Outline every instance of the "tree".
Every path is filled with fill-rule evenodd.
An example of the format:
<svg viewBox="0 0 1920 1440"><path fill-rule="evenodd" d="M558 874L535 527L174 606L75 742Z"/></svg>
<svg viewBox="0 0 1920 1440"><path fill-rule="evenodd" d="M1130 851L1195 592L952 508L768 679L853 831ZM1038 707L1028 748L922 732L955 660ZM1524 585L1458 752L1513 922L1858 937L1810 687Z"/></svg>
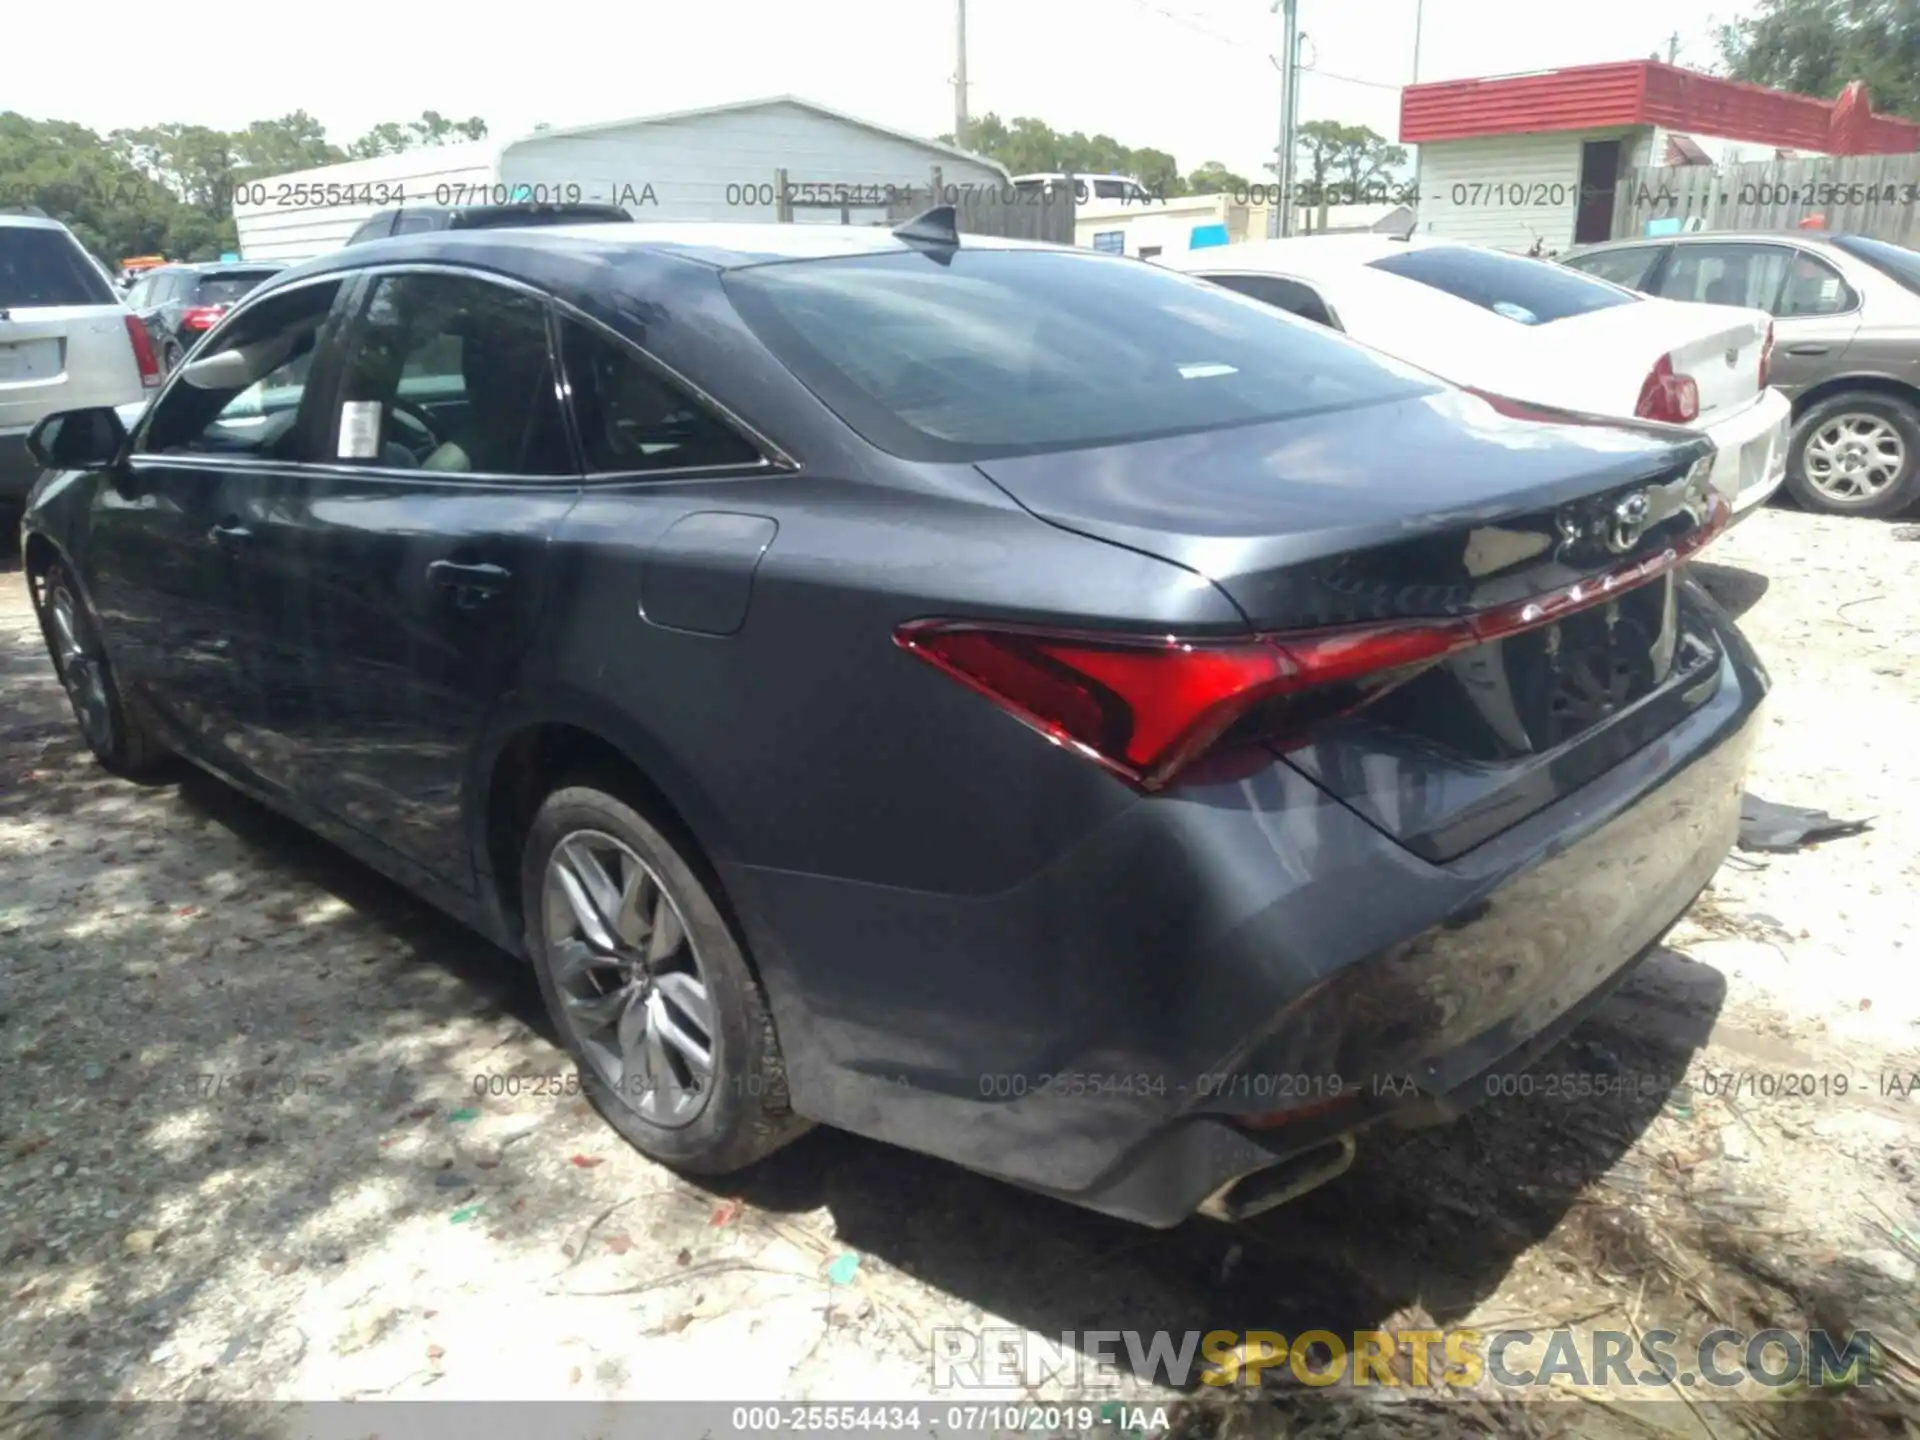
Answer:
<svg viewBox="0 0 1920 1440"><path fill-rule="evenodd" d="M157 253L184 260L212 259L238 247L231 205L234 184L340 162L349 154L329 141L321 123L302 109L231 132L175 122L116 130L105 136L70 122L35 120L14 112L0 112L0 205L29 204L66 223L89 249L109 264L137 255ZM479 116L456 122L429 109L417 121L380 125L356 143L355 154L378 154L485 137L488 127Z"/></svg>
<svg viewBox="0 0 1920 1440"><path fill-rule="evenodd" d="M1154 148L1130 148L1111 136L1058 132L1043 121L1031 116L1016 116L1009 124L992 112L970 121L966 149L1001 163L1013 174L1060 172L1083 173L1116 173L1132 176L1154 193L1168 196L1188 193L1174 155ZM945 144L955 143L951 133L937 137Z"/></svg>
<svg viewBox="0 0 1920 1440"><path fill-rule="evenodd" d="M418 120L406 122L386 122L375 126L348 147L349 158L364 158L399 153L416 148L485 138L489 130L484 118L472 117L464 121L451 121L436 111L426 110Z"/></svg>
<svg viewBox="0 0 1920 1440"><path fill-rule="evenodd" d="M1718 45L1724 66L1732 78L1831 101L1855 78L1864 81L1877 111L1920 119L1920 0L1758 0L1751 15L1720 27Z"/></svg>
<svg viewBox="0 0 1920 1440"><path fill-rule="evenodd" d="M1244 198L1250 190L1250 181L1217 161L1208 161L1197 168L1186 178L1183 188L1186 194L1210 194L1223 193Z"/></svg>

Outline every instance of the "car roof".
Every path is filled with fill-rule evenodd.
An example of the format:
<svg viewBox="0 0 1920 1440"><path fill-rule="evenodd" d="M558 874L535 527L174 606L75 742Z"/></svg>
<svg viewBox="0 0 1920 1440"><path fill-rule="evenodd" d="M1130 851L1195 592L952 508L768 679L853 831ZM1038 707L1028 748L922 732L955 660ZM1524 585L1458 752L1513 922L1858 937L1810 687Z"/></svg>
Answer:
<svg viewBox="0 0 1920 1440"><path fill-rule="evenodd" d="M410 260L464 260L496 264L519 255L529 261L615 263L621 253L663 255L721 270L788 261L911 252L925 247L898 238L887 227L774 223L649 221L588 223L431 231L391 237L337 250L297 267L304 274L332 268L352 269ZM1092 256L1094 252L1015 239L968 235L961 237L962 250L1052 250Z"/></svg>
<svg viewBox="0 0 1920 1440"><path fill-rule="evenodd" d="M55 230L68 232L68 227L58 220L43 216L12 213L0 209L0 225L27 228Z"/></svg>
<svg viewBox="0 0 1920 1440"><path fill-rule="evenodd" d="M1580 255L1647 245L1725 243L1788 243L1817 248L1831 248L1835 239L1850 238L1847 234L1824 231L1813 232L1794 229L1770 230L1701 231L1665 236L1629 237L1571 247L1565 255Z"/></svg>
<svg viewBox="0 0 1920 1440"><path fill-rule="evenodd" d="M1414 249L1428 248L1483 249L1487 247L1429 237L1406 238L1368 233L1253 240L1223 247L1211 247L1159 257L1161 262L1184 271L1217 269L1296 274L1320 273L1357 266Z"/></svg>

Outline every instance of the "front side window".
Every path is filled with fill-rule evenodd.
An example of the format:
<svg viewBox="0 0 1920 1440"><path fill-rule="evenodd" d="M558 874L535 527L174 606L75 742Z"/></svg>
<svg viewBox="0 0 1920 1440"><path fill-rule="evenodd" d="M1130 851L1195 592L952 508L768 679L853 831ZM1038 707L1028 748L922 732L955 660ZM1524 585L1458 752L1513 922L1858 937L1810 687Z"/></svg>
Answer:
<svg viewBox="0 0 1920 1440"><path fill-rule="evenodd" d="M1570 267L1628 289L1642 290L1662 247L1648 246L1600 252L1570 257L1564 262Z"/></svg>
<svg viewBox="0 0 1920 1440"><path fill-rule="evenodd" d="M331 425L329 460L394 468L509 476L555 476L575 473L559 410L542 300L475 277L437 274L402 274L378 278L354 330Z"/></svg>
<svg viewBox="0 0 1920 1440"><path fill-rule="evenodd" d="M1285 324L1204 282L1163 269L1076 252L963 248L937 257L898 253L753 266L729 272L722 281L745 321L806 386L872 444L906 458L969 461L1048 450L1098 446L1281 419L1426 393L1438 388L1433 378L1324 330Z"/></svg>
<svg viewBox="0 0 1920 1440"><path fill-rule="evenodd" d="M305 459L298 422L317 339L340 288L340 282L311 284L270 297L236 317L204 354L196 354L157 406L136 449L142 453L240 456L279 460Z"/></svg>
<svg viewBox="0 0 1920 1440"><path fill-rule="evenodd" d="M1636 296L1618 287L1551 262L1494 251L1451 246L1415 247L1368 263L1371 267L1427 286L1524 325L1541 325L1637 301Z"/></svg>
<svg viewBox="0 0 1920 1440"><path fill-rule="evenodd" d="M657 374L627 347L589 326L568 319L562 323L564 362L587 470L594 474L642 472L655 470L758 465L762 459L756 448L668 379Z"/></svg>

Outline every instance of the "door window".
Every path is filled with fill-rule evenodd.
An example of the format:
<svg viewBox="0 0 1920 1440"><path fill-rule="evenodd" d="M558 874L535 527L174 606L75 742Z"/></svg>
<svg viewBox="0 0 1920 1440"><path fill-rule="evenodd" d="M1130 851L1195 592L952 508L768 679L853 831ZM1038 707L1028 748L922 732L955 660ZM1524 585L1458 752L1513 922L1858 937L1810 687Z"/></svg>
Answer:
<svg viewBox="0 0 1920 1440"><path fill-rule="evenodd" d="M1222 274L1203 277L1234 291L1329 328L1338 328L1328 306L1312 288L1298 281L1272 276Z"/></svg>
<svg viewBox="0 0 1920 1440"><path fill-rule="evenodd" d="M1643 246L1570 257L1564 262L1570 267L1629 289L1641 291L1663 247Z"/></svg>
<svg viewBox="0 0 1920 1440"><path fill-rule="evenodd" d="M630 349L594 328L566 319L562 324L565 366L588 473L605 474L702 467L753 466L763 462L756 448L677 385L657 373Z"/></svg>
<svg viewBox="0 0 1920 1440"><path fill-rule="evenodd" d="M529 294L476 278L438 274L402 274L378 279L355 329L328 438L330 460L450 473L540 477L576 474L561 417L548 341L545 303Z"/></svg>
<svg viewBox="0 0 1920 1440"><path fill-rule="evenodd" d="M1859 301L1838 271L1819 257L1804 251L1797 251L1794 255L1774 313L1781 318L1788 318L1839 314L1854 308Z"/></svg>
<svg viewBox="0 0 1920 1440"><path fill-rule="evenodd" d="M1735 244L1704 244L1677 246L1658 291L1664 298L1701 303L1773 310L1782 290L1793 253L1784 247Z"/></svg>
<svg viewBox="0 0 1920 1440"><path fill-rule="evenodd" d="M137 448L141 453L246 456L283 460L305 458L297 424L318 337L340 288L339 282L306 285L268 298L234 319L211 348L181 369L178 380L160 400Z"/></svg>

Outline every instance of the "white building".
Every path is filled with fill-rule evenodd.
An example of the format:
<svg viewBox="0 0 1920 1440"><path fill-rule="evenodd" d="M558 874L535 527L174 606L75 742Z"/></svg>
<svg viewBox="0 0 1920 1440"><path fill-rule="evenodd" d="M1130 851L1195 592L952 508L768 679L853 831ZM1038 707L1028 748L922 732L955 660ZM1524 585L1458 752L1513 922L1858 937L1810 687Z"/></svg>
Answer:
<svg viewBox="0 0 1920 1440"><path fill-rule="evenodd" d="M888 193L928 187L937 171L942 185L996 187L1010 182L1005 167L962 150L861 120L792 95L585 126L543 129L515 139L465 142L312 169L236 187L234 210L242 255L249 260L297 261L338 248L364 219L392 205L471 205L523 200L620 204L639 220L702 220L879 223L888 219Z"/></svg>
<svg viewBox="0 0 1920 1440"><path fill-rule="evenodd" d="M1419 146L1418 232L1512 249L1529 249L1536 241L1548 252L1611 238L1617 189L1636 167L1722 164L1740 160L1911 152L1920 146L1920 124L1873 114L1858 83L1831 102L1739 83L1644 59L1534 73L1413 85L1402 91L1400 141Z"/></svg>

